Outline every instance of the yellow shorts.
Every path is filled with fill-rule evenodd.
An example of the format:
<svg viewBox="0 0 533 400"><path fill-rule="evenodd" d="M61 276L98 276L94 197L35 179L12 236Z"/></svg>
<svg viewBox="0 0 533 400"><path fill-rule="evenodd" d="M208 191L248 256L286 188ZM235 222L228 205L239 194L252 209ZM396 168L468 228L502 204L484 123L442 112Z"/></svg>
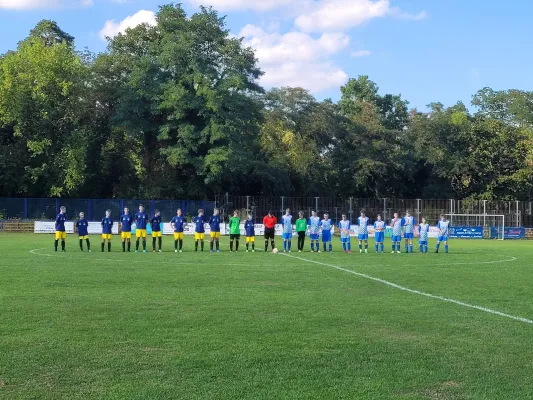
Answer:
<svg viewBox="0 0 533 400"><path fill-rule="evenodd" d="M210 237L213 238L219 239L220 237L220 232L210 232Z"/></svg>
<svg viewBox="0 0 533 400"><path fill-rule="evenodd" d="M248 243L254 243L255 241L255 236L250 236L252 237L246 237L245 239L247 244Z"/></svg>
<svg viewBox="0 0 533 400"><path fill-rule="evenodd" d="M131 239L131 232L121 232L121 238L124 239Z"/></svg>
<svg viewBox="0 0 533 400"><path fill-rule="evenodd" d="M88 236L79 236L80 241L81 240L85 240L88 239Z"/></svg>
<svg viewBox="0 0 533 400"><path fill-rule="evenodd" d="M174 240L183 240L184 238L184 233L182 232L174 232Z"/></svg>
<svg viewBox="0 0 533 400"><path fill-rule="evenodd" d="M66 239L67 235L66 232L56 231L55 234L55 238L56 240L63 239L63 240Z"/></svg>
<svg viewBox="0 0 533 400"><path fill-rule="evenodd" d="M161 231L156 231L158 232L152 231L152 236L153 238L157 238L162 237L162 235Z"/></svg>
<svg viewBox="0 0 533 400"><path fill-rule="evenodd" d="M102 234L102 239L105 240L111 240L112 235L110 234Z"/></svg>
<svg viewBox="0 0 533 400"><path fill-rule="evenodd" d="M137 229L136 232L136 238L146 238L147 235L146 230L147 229Z"/></svg>
<svg viewBox="0 0 533 400"><path fill-rule="evenodd" d="M205 236L205 233L195 233L195 240L204 240Z"/></svg>

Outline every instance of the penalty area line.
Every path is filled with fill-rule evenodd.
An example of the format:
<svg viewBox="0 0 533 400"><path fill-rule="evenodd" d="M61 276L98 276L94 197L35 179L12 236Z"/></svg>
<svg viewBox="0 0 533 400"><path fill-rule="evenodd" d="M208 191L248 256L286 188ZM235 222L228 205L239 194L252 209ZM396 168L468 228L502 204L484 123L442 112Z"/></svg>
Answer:
<svg viewBox="0 0 533 400"><path fill-rule="evenodd" d="M338 266L304 258L281 253L282 256L288 257L315 264L325 266L355 275L372 281L377 282L402 291L421 296L449 303L495 315L503 317L524 323L531 324L533 325L533 320L521 317L515 316L502 312L485 307L471 304L461 301L436 295L405 287L386 280L374 277L369 275L344 268Z"/></svg>

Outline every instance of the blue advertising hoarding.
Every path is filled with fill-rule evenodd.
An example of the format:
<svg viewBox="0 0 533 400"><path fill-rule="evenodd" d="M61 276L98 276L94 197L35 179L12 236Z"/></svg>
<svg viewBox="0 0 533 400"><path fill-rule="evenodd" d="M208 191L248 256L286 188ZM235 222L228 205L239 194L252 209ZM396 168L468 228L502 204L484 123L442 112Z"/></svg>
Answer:
<svg viewBox="0 0 533 400"><path fill-rule="evenodd" d="M483 227L463 227L460 226L456 227L450 227L450 238L462 238L479 239L483 239Z"/></svg>
<svg viewBox="0 0 533 400"><path fill-rule="evenodd" d="M517 227L505 227L504 230L504 239L525 239L525 228ZM501 228L491 227L490 230L492 239L501 237Z"/></svg>

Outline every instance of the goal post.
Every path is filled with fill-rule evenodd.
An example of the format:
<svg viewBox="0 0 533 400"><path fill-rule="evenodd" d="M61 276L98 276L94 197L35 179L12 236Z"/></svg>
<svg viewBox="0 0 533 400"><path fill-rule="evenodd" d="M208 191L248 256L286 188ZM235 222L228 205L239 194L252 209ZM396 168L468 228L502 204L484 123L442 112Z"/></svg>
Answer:
<svg viewBox="0 0 533 400"><path fill-rule="evenodd" d="M449 219L451 227L483 227L484 232L484 237L493 238L500 240L504 240L505 215L487 214L445 214L448 219ZM485 234L486 229L489 231Z"/></svg>

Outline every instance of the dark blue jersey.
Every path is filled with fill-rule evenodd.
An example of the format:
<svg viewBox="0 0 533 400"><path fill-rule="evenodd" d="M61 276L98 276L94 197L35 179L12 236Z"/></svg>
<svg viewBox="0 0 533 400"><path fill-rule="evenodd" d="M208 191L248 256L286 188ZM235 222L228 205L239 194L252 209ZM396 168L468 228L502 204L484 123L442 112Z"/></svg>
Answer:
<svg viewBox="0 0 533 400"><path fill-rule="evenodd" d="M68 215L59 213L56 217L55 228L55 230L61 232L65 232L65 223L67 220L67 216Z"/></svg>
<svg viewBox="0 0 533 400"><path fill-rule="evenodd" d="M161 230L161 224L162 220L161 216L154 216L151 220L151 225L152 231L156 232L160 232Z"/></svg>
<svg viewBox="0 0 533 400"><path fill-rule="evenodd" d="M104 218L103 218L101 223L102 227L102 234L112 234L112 230L113 222L112 218L106 217Z"/></svg>
<svg viewBox="0 0 533 400"><path fill-rule="evenodd" d="M210 217L209 222L210 228L212 232L220 232L220 228L221 220L220 215L214 215Z"/></svg>
<svg viewBox="0 0 533 400"><path fill-rule="evenodd" d="M135 215L136 227L138 229L146 229L148 220L148 216L146 212L139 212Z"/></svg>
<svg viewBox="0 0 533 400"><path fill-rule="evenodd" d="M193 223L195 223L195 232L198 233L205 233L205 218L202 214L202 216L198 216L194 218L193 219Z"/></svg>
<svg viewBox="0 0 533 400"><path fill-rule="evenodd" d="M88 236L88 221L85 219L81 219L76 222L76 226L78 231L78 235L81 236Z"/></svg>
<svg viewBox="0 0 533 400"><path fill-rule="evenodd" d="M255 225L253 221L247 220L244 227L245 228L245 232L247 237L251 237L255 236Z"/></svg>
<svg viewBox="0 0 533 400"><path fill-rule="evenodd" d="M172 226L173 224L174 232L179 233L185 232L184 231L185 217L181 216L175 216L171 221Z"/></svg>
<svg viewBox="0 0 533 400"><path fill-rule="evenodd" d="M131 232L131 228L133 221L133 216L130 214L125 214L120 217L120 221L122 225L122 232Z"/></svg>

